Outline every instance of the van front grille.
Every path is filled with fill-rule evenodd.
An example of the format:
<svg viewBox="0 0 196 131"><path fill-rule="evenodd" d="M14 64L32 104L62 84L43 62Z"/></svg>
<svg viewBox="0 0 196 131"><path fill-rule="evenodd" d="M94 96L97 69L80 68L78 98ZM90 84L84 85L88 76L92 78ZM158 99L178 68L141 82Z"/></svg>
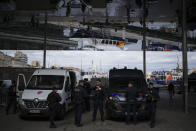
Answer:
<svg viewBox="0 0 196 131"><path fill-rule="evenodd" d="M48 104L48 102L47 101L43 101L35 102L31 100L26 100L24 101L27 108L39 108L37 109L43 108L47 108Z"/></svg>

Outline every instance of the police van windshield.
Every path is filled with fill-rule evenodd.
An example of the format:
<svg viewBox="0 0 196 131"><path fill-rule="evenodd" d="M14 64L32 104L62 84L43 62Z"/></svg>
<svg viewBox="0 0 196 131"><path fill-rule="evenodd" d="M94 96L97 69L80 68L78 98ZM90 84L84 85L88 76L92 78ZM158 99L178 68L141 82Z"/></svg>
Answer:
<svg viewBox="0 0 196 131"><path fill-rule="evenodd" d="M124 91L128 88L128 84L130 81L134 84L132 85L135 86L138 90L139 91L145 91L147 86L146 87L146 83L144 79L140 78L136 78L120 77L112 77L114 78L110 78L109 81L109 88L114 91Z"/></svg>
<svg viewBox="0 0 196 131"><path fill-rule="evenodd" d="M131 80L133 84L135 87L138 87L138 80L137 79L123 78L111 78L110 81L110 88L112 88L114 90L124 90L128 88L128 84Z"/></svg>
<svg viewBox="0 0 196 131"><path fill-rule="evenodd" d="M27 87L27 89L35 89L48 90L52 90L53 87L55 87L59 90L63 88L64 80L64 76L47 75L34 75L31 79Z"/></svg>

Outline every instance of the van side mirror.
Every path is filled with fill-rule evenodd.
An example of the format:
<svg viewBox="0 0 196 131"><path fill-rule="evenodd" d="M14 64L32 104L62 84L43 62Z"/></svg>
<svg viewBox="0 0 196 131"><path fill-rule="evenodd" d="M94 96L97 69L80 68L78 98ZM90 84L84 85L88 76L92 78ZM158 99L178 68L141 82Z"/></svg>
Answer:
<svg viewBox="0 0 196 131"><path fill-rule="evenodd" d="M17 91L23 91L26 87L26 83L25 76L23 74L19 74L17 80Z"/></svg>
<svg viewBox="0 0 196 131"><path fill-rule="evenodd" d="M69 77L67 77L65 84L65 89L66 93L68 90L69 92L71 88L69 80Z"/></svg>

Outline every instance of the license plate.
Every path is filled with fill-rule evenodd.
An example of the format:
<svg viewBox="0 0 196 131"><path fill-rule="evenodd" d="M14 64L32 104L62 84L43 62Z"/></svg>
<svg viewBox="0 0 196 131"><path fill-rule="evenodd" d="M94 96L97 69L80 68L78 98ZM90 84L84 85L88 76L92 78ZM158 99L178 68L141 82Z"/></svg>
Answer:
<svg viewBox="0 0 196 131"><path fill-rule="evenodd" d="M31 110L28 112L33 113L40 113L40 110Z"/></svg>

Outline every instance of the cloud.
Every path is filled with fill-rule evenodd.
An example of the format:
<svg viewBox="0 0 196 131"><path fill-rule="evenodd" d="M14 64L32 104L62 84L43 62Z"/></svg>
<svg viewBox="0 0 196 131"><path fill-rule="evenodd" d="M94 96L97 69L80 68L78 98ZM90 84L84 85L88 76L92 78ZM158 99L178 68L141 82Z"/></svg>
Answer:
<svg viewBox="0 0 196 131"><path fill-rule="evenodd" d="M97 66L98 71L100 70L104 71L108 71L110 69L114 67L118 67L123 68L125 65L129 68L133 68L137 67L139 69L143 69L143 52L141 51L47 51L47 66L51 66L55 64L61 66L71 66L80 68L82 62L82 65L83 69L88 70L92 68L92 63ZM147 71L160 70L169 70L175 68L179 58L179 63L182 67L182 53L180 52L157 52L153 51L155 52L147 52L146 57L147 55ZM43 58L43 51L21 51L28 55L28 62L30 65L33 60L39 60L42 64ZM188 65L189 69L196 68L196 52L189 52L188 55ZM15 51L3 51L10 55L14 56Z"/></svg>

